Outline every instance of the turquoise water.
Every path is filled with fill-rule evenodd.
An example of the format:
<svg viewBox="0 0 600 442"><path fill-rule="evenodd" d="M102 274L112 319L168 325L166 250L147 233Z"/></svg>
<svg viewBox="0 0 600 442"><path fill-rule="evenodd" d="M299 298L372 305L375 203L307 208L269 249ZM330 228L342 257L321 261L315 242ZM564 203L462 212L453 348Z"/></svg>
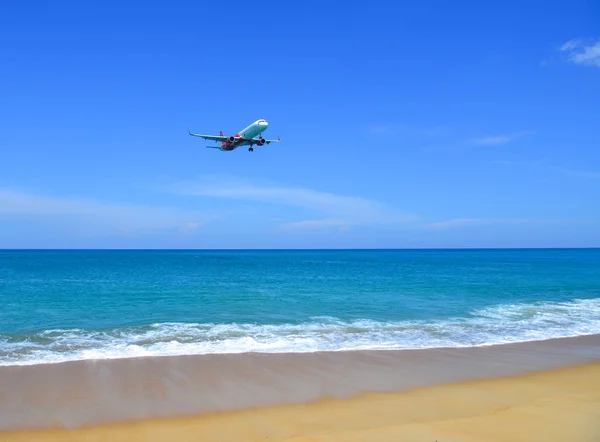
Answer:
<svg viewBox="0 0 600 442"><path fill-rule="evenodd" d="M600 249L576 250L260 251L0 251L0 365L27 364L96 358L258 351L271 352L301 352L325 350L422 348L483 345L600 333Z"/></svg>

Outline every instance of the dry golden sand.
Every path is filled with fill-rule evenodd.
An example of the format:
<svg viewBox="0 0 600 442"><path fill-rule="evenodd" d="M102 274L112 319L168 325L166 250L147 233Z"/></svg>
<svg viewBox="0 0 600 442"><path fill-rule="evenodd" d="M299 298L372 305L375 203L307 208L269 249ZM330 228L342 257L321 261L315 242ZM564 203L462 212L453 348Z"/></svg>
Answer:
<svg viewBox="0 0 600 442"><path fill-rule="evenodd" d="M356 441L483 442L489 441L532 442L537 441L600 442L600 363L497 379L472 381L421 388L401 393L371 394L349 399L333 399L305 405L288 405L192 417L103 425L73 430L56 429L0 433L0 441L112 441L229 441L233 442L256 441L292 441L297 442L320 441Z"/></svg>

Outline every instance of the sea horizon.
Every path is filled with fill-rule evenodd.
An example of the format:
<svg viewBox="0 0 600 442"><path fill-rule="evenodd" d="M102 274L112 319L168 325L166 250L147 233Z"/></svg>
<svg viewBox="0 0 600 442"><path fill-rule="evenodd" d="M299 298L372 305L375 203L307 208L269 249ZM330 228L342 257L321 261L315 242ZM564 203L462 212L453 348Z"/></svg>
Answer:
<svg viewBox="0 0 600 442"><path fill-rule="evenodd" d="M222 251L325 251L419 251L423 250L428 251L467 251L471 250L480 251L490 251L499 250L504 251L511 250L522 251L531 250L600 250L600 246L560 247L549 247L427 247L395 248L289 248L184 248L180 247L166 248L83 248L0 248L0 251L141 251Z"/></svg>

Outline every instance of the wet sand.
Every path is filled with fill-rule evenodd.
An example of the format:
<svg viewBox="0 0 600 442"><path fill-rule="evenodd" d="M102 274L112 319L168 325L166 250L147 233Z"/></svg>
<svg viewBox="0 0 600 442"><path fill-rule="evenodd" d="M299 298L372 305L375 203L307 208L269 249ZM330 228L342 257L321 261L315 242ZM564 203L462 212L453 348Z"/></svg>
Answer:
<svg viewBox="0 0 600 442"><path fill-rule="evenodd" d="M297 440L395 440L404 435L410 440L436 441L539 440L600 441L600 335L488 347L420 350L331 352L300 354L250 354L141 358L115 360L81 361L45 365L0 367L0 431L0 441L9 440ZM10 431L37 428L41 431Z"/></svg>
<svg viewBox="0 0 600 442"><path fill-rule="evenodd" d="M600 440L600 363L498 379L471 381L420 388L401 393L366 394L352 399L329 399L306 405L286 405L186 418L177 418L118 424L107 424L94 427L72 430L59 429L22 431L0 435L2 441L37 441L41 442L108 441L229 441L233 442L268 441L312 442L319 441L370 441L509 442L596 442Z"/></svg>

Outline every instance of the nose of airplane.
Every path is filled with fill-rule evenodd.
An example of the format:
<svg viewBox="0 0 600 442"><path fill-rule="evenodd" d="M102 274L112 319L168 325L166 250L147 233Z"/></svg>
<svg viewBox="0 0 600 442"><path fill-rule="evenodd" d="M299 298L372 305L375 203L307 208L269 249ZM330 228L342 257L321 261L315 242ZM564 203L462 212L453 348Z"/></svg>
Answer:
<svg viewBox="0 0 600 442"><path fill-rule="evenodd" d="M267 121L263 121L259 124L265 128L268 127L268 123Z"/></svg>

